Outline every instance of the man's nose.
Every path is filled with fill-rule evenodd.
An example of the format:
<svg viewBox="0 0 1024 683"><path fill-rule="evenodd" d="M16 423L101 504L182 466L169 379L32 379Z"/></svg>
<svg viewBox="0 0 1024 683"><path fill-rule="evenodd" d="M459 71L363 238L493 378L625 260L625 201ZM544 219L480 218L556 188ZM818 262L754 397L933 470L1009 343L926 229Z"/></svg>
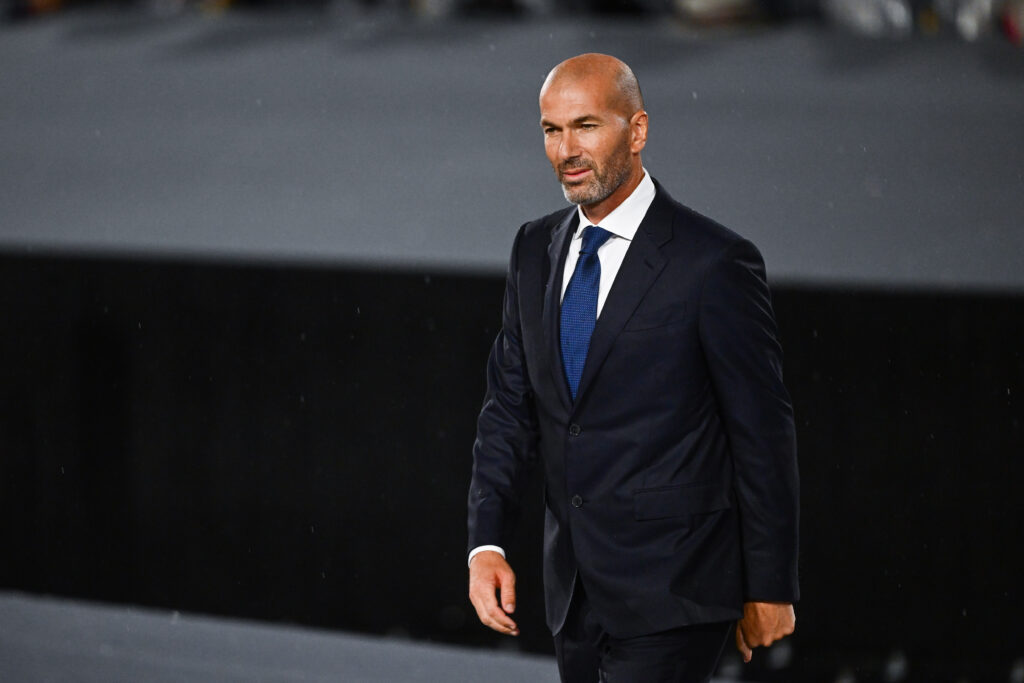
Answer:
<svg viewBox="0 0 1024 683"><path fill-rule="evenodd" d="M581 151L578 144L578 138L572 131L565 131L562 136L559 151L559 155L562 160L568 160L579 156Z"/></svg>

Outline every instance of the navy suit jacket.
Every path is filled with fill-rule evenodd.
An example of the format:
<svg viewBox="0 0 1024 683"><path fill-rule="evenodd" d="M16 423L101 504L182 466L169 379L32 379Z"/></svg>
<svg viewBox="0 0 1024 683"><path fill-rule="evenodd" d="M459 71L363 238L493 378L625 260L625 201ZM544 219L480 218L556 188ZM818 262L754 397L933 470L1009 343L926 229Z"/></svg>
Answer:
<svg viewBox="0 0 1024 683"><path fill-rule="evenodd" d="M798 478L792 405L782 380L782 358L762 258L753 245L717 223L677 203L656 183L656 196L631 243L596 324L575 402L571 398L560 357L559 330L561 282L566 255L579 218L573 207L523 225L516 236L507 277L502 326L487 364L487 392L479 418L469 499L469 546L506 545L518 511L529 464L539 457L545 472L544 586L548 627L556 634L564 622L576 577L581 579L600 623L614 637L633 637L688 624L736 619L747 600L791 602L797 601Z"/></svg>

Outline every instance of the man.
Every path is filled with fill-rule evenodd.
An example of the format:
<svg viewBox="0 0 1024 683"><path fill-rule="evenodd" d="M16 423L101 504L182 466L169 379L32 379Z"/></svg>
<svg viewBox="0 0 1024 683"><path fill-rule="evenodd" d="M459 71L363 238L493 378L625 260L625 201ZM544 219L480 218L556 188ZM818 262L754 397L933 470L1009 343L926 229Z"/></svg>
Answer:
<svg viewBox="0 0 1024 683"><path fill-rule="evenodd" d="M648 121L637 80L627 65L609 55L585 54L561 63L547 76L539 97L546 154L572 207L523 225L515 238L506 284L502 326L487 365L488 389L479 419L469 500L470 598L482 623L500 632L516 636L514 575L502 551L516 515L529 462L539 455L545 470L544 581L547 623L552 630L561 679L567 682L707 682L731 634L744 657L794 631L797 582L798 481L792 408L781 378L781 356L762 260L752 243L674 201L644 170L640 157L647 141Z"/></svg>

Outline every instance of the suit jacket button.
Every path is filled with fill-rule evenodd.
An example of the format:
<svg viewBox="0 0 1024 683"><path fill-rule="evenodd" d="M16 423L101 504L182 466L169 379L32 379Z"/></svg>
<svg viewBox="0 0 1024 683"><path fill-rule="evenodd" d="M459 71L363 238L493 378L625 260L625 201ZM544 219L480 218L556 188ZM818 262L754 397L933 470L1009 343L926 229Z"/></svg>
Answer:
<svg viewBox="0 0 1024 683"><path fill-rule="evenodd" d="M577 424L570 424L569 430L570 436L578 436L581 432L581 427Z"/></svg>
<svg viewBox="0 0 1024 683"><path fill-rule="evenodd" d="M571 503L573 507L578 508L582 507L583 503L582 497L578 495L574 495L571 499Z"/></svg>

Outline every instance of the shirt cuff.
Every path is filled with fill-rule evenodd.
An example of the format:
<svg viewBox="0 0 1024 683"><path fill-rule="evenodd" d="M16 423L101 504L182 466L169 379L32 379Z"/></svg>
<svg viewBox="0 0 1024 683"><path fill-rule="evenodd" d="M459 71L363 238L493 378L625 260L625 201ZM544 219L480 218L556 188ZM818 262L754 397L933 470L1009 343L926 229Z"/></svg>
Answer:
<svg viewBox="0 0 1024 683"><path fill-rule="evenodd" d="M493 551L498 553L504 558L506 557L505 552L501 547L493 545L483 545L475 548L470 551L467 562L467 566L471 563L475 555L483 551Z"/></svg>

